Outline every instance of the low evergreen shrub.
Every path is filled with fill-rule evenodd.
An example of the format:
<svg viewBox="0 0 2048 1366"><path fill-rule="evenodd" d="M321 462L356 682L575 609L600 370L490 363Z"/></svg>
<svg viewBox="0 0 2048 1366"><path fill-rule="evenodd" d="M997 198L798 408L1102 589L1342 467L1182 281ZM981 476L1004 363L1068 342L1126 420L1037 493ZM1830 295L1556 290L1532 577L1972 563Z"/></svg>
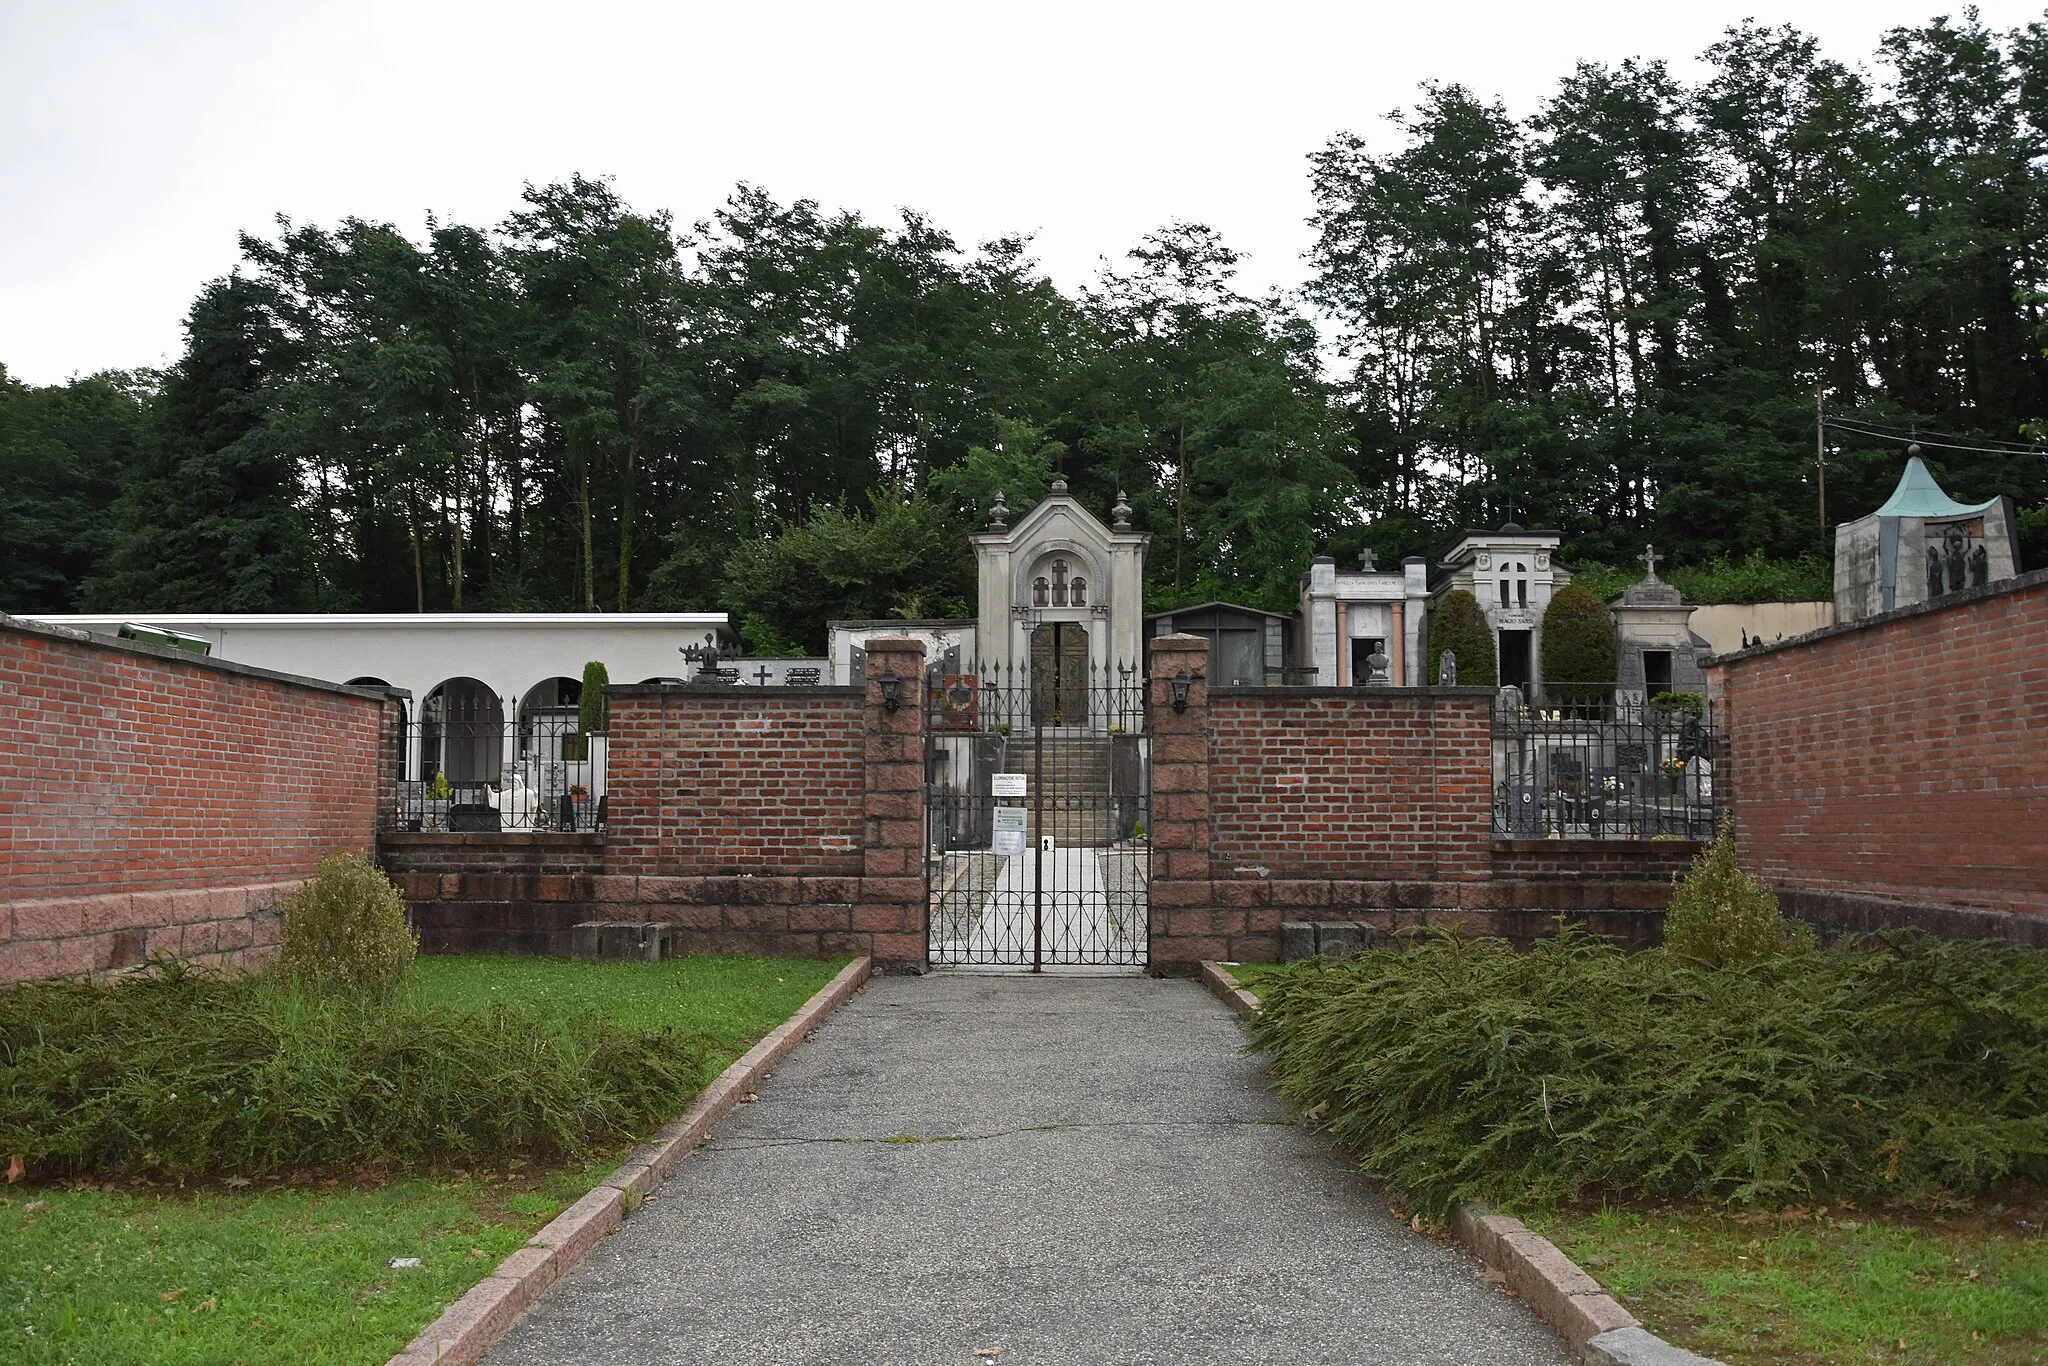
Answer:
<svg viewBox="0 0 2048 1366"><path fill-rule="evenodd" d="M403 898L391 880L359 855L342 854L323 859L314 876L283 901L279 967L284 976L313 989L349 996L382 996L406 977L414 959L418 941L408 927Z"/></svg>
<svg viewBox="0 0 2048 1366"><path fill-rule="evenodd" d="M625 1139L674 1114L702 1086L711 1045L705 1037L625 1030L593 1018L567 1025L516 1012L466 1013L305 992L260 977L226 978L163 962L123 983L37 982L0 990L0 1153L21 1154L34 1177L97 1174L193 1180L308 1171L432 1167L519 1155L560 1156L598 1142Z"/></svg>
<svg viewBox="0 0 2048 1366"><path fill-rule="evenodd" d="M1302 965L1263 980L1264 1009L1251 1026L1288 1095L1308 1120L1327 1127L1417 1208L1438 1212L1465 1198L1532 1207L1596 1196L1632 1202L1697 1198L1767 1205L1848 1199L1921 1206L1968 1201L2009 1183L2048 1180L2048 952L1900 933L1771 957L1737 970L1700 969L1662 948L1630 956L1603 940L1567 931L1523 954L1499 938L1422 937L1405 950Z"/></svg>
<svg viewBox="0 0 2048 1366"><path fill-rule="evenodd" d="M1687 962L1710 968L1735 967L1814 947L1812 927L1783 917L1775 892L1768 883L1741 870L1732 821L1724 818L1716 838L1696 856L1689 872L1675 884L1663 925L1663 943L1674 955Z"/></svg>

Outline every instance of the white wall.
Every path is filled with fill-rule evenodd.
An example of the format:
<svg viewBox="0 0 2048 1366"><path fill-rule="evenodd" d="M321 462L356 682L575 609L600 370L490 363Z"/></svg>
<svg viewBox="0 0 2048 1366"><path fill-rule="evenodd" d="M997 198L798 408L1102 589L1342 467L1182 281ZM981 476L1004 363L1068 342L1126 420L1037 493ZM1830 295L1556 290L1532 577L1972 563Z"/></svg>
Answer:
<svg viewBox="0 0 2048 1366"><path fill-rule="evenodd" d="M416 707L436 686L455 678L472 677L515 706L536 684L556 675L580 681L586 661L604 662L612 683L628 683L695 672L678 649L713 637L726 647L732 639L724 613L546 614L312 614L270 615L137 613L125 615L49 616L36 619L111 635L128 621L169 627L211 640L215 657L335 682L371 677L412 692Z"/></svg>

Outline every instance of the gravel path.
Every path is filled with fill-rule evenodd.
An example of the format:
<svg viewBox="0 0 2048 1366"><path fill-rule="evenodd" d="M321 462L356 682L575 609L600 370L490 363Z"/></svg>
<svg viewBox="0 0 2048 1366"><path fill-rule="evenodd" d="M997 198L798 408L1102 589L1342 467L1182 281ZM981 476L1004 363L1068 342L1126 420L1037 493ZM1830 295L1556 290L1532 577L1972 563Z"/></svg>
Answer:
<svg viewBox="0 0 2048 1366"><path fill-rule="evenodd" d="M1150 979L944 975L880 978L831 1018L625 1226L543 1299L490 1357L492 1363L991 1363L1437 1363L1563 1366L1570 1358L1525 1307L1484 1287L1475 1263L1408 1230L1325 1139L1286 1123L1233 1016L1192 982Z"/></svg>

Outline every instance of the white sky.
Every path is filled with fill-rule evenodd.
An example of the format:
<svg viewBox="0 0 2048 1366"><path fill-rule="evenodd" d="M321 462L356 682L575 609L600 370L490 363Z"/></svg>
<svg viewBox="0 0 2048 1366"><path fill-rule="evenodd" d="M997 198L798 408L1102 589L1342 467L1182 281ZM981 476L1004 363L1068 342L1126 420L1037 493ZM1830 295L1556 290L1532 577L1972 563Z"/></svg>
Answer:
<svg viewBox="0 0 2048 1366"><path fill-rule="evenodd" d="M420 230L426 213L485 226L502 220L527 182L608 174L635 208L671 210L682 224L707 216L738 180L877 217L911 205L966 243L1023 230L1055 280L1071 288L1169 219L1208 221L1249 258L1240 280L1254 291L1300 282L1310 208L1305 156L1342 128L1393 145L1382 118L1427 80L1460 81L1526 115L1578 61L1662 56L1684 75L1724 27L1747 16L1816 33L1833 57L1863 60L1885 29L1962 9L1936 0L1529 0L1434 3L945 3L851 0L834 3L397 3L0 0L0 360L15 377L42 384L105 368L162 365L176 357L183 314L201 284L235 265L237 231L271 232L274 215L327 224L350 214ZM2002 30L2041 16L2040 3L1984 0L1984 22Z"/></svg>

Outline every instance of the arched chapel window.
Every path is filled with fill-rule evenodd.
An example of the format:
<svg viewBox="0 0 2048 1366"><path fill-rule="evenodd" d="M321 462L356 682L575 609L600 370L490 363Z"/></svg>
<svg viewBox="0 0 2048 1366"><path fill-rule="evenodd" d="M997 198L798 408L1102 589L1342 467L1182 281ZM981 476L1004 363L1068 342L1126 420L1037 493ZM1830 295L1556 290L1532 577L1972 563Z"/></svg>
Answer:
<svg viewBox="0 0 2048 1366"><path fill-rule="evenodd" d="M1044 607L1048 605L1048 580L1042 576L1034 579L1033 584L1033 605L1037 607Z"/></svg>
<svg viewBox="0 0 2048 1366"><path fill-rule="evenodd" d="M1529 604L1528 597L1529 584L1527 566L1522 562L1516 562L1515 568L1517 575L1517 605L1522 608L1527 608Z"/></svg>
<svg viewBox="0 0 2048 1366"><path fill-rule="evenodd" d="M1082 607L1087 605L1086 594L1086 581L1084 577L1077 576L1072 580L1071 593L1071 604L1075 607Z"/></svg>

